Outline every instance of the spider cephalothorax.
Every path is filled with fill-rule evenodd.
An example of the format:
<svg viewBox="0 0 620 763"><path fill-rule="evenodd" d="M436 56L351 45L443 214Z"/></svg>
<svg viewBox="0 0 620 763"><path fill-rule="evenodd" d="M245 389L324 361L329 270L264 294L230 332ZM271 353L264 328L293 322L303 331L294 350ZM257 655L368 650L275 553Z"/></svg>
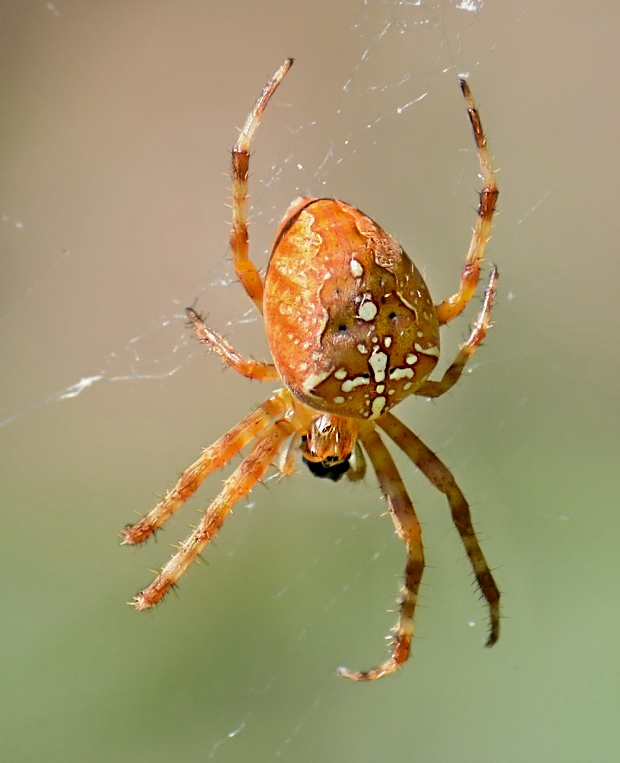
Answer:
<svg viewBox="0 0 620 763"><path fill-rule="evenodd" d="M467 501L444 463L390 411L409 394L437 397L450 390L488 330L498 271L492 267L483 305L469 337L441 379L428 380L439 359L439 327L461 314L475 292L498 193L481 123L466 81L460 81L474 135L484 184L477 219L458 292L435 306L420 274L398 243L368 216L349 204L334 199L302 197L291 204L277 232L264 281L248 255L247 190L250 144L267 103L293 63L289 58L269 81L247 119L232 153L233 223L231 245L236 272L247 293L263 316L273 364L243 358L191 308L187 312L199 339L222 357L226 364L248 378L285 384L202 454L154 510L123 532L123 543L140 543L160 527L198 487L203 479L251 443L255 442L193 531L150 586L137 594L133 604L141 610L158 603L218 531L233 504L250 491L274 463L283 475L292 474L299 454L314 475L325 478L358 480L366 474L365 452L375 472L398 534L407 548L407 560L392 654L380 667L359 673L340 668L340 674L355 680L372 680L393 672L408 659L413 631L413 620L424 564L420 525L400 474L378 431L387 435L445 496L490 614L489 647L499 636L499 592L474 533Z"/></svg>

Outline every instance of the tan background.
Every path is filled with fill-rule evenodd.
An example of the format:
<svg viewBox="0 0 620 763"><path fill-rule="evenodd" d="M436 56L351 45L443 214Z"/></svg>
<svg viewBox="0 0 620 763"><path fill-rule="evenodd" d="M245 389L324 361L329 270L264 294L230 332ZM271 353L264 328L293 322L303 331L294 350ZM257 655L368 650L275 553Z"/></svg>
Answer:
<svg viewBox="0 0 620 763"><path fill-rule="evenodd" d="M618 584L618 57L620 10L616 2L485 3L477 14L454 3L344 2L41 2L5 2L0 15L0 226L2 355L0 493L0 757L7 761L457 761L461 763L607 761L618 759L618 631L620 624ZM269 482L236 510L206 560L154 614L137 614L125 605L217 490L219 474L154 543L137 550L119 548L115 534L211 442L269 393L221 368L190 339L180 314L193 300L243 353L267 357L261 326L239 286L227 282L227 154L239 126L268 76L290 54L298 59L261 126L252 167L252 252L262 266L278 219L298 193L337 195L371 213L417 259L437 300L454 289L475 217L479 178L456 75L467 71L500 172L500 209L489 254L502 270L495 326L466 379L445 400L405 402L398 412L450 464L472 503L474 517L504 596L503 635L493 651L482 648L486 622L444 502L405 461L399 460L423 521L428 561L413 658L399 676L367 687L336 678L335 667L367 668L380 661L405 558L370 474L363 485L326 484L302 470L290 480ZM447 363L476 308L444 334Z"/></svg>

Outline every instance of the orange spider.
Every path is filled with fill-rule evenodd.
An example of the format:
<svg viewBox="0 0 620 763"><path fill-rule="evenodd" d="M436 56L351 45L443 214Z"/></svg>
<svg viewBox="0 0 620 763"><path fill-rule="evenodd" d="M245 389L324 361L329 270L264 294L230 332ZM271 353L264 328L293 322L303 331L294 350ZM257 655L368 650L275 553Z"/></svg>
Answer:
<svg viewBox="0 0 620 763"><path fill-rule="evenodd" d="M268 102L294 61L287 59L264 89L244 125L232 153L232 198L233 224L230 240L237 277L263 317L273 364L243 358L192 309L186 310L199 339L245 378L281 382L285 385L211 446L184 472L177 484L149 514L123 531L123 544L141 543L158 528L194 493L207 475L223 466L253 440L257 440L202 517L199 524L150 585L136 595L132 604L141 611L159 602L219 530L233 504L248 494L275 461L282 475L292 474L298 452L316 476L357 480L365 474L364 450L376 473L396 529L407 550L404 584L391 656L376 669L357 673L340 667L339 674L358 681L376 679L396 671L409 657L414 615L424 564L421 528L399 472L378 430L392 439L445 497L491 617L487 647L498 641L500 620L499 591L477 540L467 502L449 470L429 448L389 410L409 395L438 398L453 386L489 328L498 272L493 266L479 316L451 366L439 381L427 380L439 359L439 327L457 317L469 303L477 285L498 193L481 123L466 80L459 80L474 134L483 182L477 220L457 293L435 306L423 278L399 244L375 222L353 206L334 199L302 197L292 203L277 231L264 281L248 255L247 192L250 144Z"/></svg>

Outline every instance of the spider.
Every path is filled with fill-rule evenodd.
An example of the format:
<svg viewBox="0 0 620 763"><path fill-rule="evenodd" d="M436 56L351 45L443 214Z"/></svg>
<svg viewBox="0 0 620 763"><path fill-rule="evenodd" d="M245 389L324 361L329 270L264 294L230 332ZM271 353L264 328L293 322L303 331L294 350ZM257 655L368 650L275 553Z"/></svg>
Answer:
<svg viewBox="0 0 620 763"><path fill-rule="evenodd" d="M445 496L490 615L489 648L498 640L500 622L499 591L474 533L468 503L446 465L390 410L410 394L435 399L451 389L489 329L498 273L492 266L483 304L469 336L440 380L428 380L439 359L439 327L456 318L468 304L477 286L498 192L482 125L466 80L459 80L473 131L483 182L476 223L457 292L435 306L422 276L398 243L375 222L353 206L335 199L302 197L292 203L278 228L264 279L248 255L247 193L250 145L267 104L294 61L288 58L266 85L248 117L232 151L232 227L230 242L237 277L263 318L273 364L242 357L190 307L186 312L199 340L242 376L261 381L281 381L284 385L201 454L154 509L122 534L122 544L139 544L158 529L195 492L207 475L222 467L246 446L254 443L194 529L150 585L135 596L132 604L140 611L157 604L220 529L231 507L250 492L274 463L283 476L292 474L299 453L314 475L338 481L344 474L353 481L363 478L369 458L396 529L406 548L406 568L390 656L380 666L364 672L339 668L340 675L358 681L375 680L398 670L409 657L417 597L425 564L420 525L402 479L379 431L388 436Z"/></svg>

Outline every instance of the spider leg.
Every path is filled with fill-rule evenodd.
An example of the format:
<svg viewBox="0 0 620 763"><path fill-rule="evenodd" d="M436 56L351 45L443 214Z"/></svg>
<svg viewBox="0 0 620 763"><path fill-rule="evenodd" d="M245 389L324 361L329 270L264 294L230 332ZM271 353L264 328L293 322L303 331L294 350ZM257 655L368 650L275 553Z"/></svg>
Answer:
<svg viewBox="0 0 620 763"><path fill-rule="evenodd" d="M274 381L280 378L275 365L250 359L245 359L234 350L231 345L218 334L207 326L201 316L191 308L187 308L186 312L194 327L195 332L200 341L218 354L224 362L236 371L247 378L263 381Z"/></svg>
<svg viewBox="0 0 620 763"><path fill-rule="evenodd" d="M282 65L266 85L246 121L232 152L231 176L232 180L232 203L233 221L230 242L236 273L247 293L262 314L263 281L257 269L249 257L249 243L247 213L247 193L250 147L252 139L268 102L278 86L292 65L293 59L288 58Z"/></svg>
<svg viewBox="0 0 620 763"><path fill-rule="evenodd" d="M486 644L488 648L498 640L500 627L500 593L479 544L472 524L469 506L464 496L447 467L415 434L392 414L387 413L377 421L378 426L401 448L439 491L445 494L449 504L453 521L459 533L482 594L488 605L490 614L490 631Z"/></svg>
<svg viewBox="0 0 620 763"><path fill-rule="evenodd" d="M185 541L181 545L178 551L163 568L153 583L134 597L133 604L137 610L144 610L156 604L177 581L219 530L233 505L250 492L256 483L261 480L274 460L282 444L295 428L288 420L280 419L270 426L262 435L251 451L224 484L223 488L204 514L199 524Z"/></svg>
<svg viewBox="0 0 620 763"><path fill-rule="evenodd" d="M277 467L282 477L292 475L295 470L301 443L301 435L298 430L291 439L286 448L284 448L277 463Z"/></svg>
<svg viewBox="0 0 620 763"><path fill-rule="evenodd" d="M357 672L342 668L338 671L340 675L358 681L374 680L390 674L400 668L409 657L411 640L413 635L413 619L424 566L424 555L420 527L415 511L396 466L389 452L374 428L360 433L360 438L375 470L383 493L387 500L388 505L397 533L407 547L407 560L398 621L395 627L395 636L391 657L374 670Z"/></svg>
<svg viewBox="0 0 620 763"><path fill-rule="evenodd" d="M490 156L480 118L468 85L463 78L459 82L465 100L474 135L484 187L481 192L477 219L466 260L462 273L459 291L436 306L437 317L440 326L452 320L462 312L474 294L480 275L480 266L489 237L493 215L499 191L496 184Z"/></svg>
<svg viewBox="0 0 620 763"><path fill-rule="evenodd" d="M170 516L189 498L193 495L203 481L211 472L224 466L230 459L268 427L274 417L282 413L289 405L289 394L284 390L279 390L271 397L208 448L204 449L199 459L183 473L175 486L162 500L158 505L137 523L124 529L122 533L122 545L140 543L165 523Z"/></svg>
<svg viewBox="0 0 620 763"><path fill-rule="evenodd" d="M356 441L354 450L350 460L349 470L346 472L346 476L349 481L354 482L362 480L365 476L366 472L366 463L364 455L359 442Z"/></svg>
<svg viewBox="0 0 620 763"><path fill-rule="evenodd" d="M488 284L486 288L484 301L480 312L473 326L469 337L465 343L459 347L459 351L454 361L444 374L440 381L427 381L416 390L414 394L425 397L438 397L451 389L461 376L465 366L477 348L481 343L491 325L491 312L493 307L498 275L497 267L493 266Z"/></svg>

